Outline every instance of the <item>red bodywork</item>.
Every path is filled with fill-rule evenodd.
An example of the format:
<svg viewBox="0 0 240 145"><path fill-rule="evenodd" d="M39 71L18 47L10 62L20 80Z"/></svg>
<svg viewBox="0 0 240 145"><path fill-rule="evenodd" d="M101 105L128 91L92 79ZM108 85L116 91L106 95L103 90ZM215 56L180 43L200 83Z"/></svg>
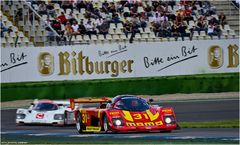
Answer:
<svg viewBox="0 0 240 145"><path fill-rule="evenodd" d="M79 99L77 100L71 99L71 106L76 106L73 104L78 103L94 103L99 102L100 106L99 107L85 108L80 108L75 110L75 116L77 121L77 114L80 113L81 115L81 122L83 126L83 130L90 132L95 132L100 131L100 127L102 131L103 129L103 120L106 115L107 118L109 127L112 131L117 132L125 132L134 131L138 132L153 131L169 131L173 130L177 128L177 125L175 116L174 111L172 107L162 107L149 105L150 107L144 111L135 111L137 112L131 111L122 110L115 108L114 107L116 102L120 100L122 96L118 96L111 104L111 106L106 108L106 104L104 104L104 102L106 103L111 98L93 99L92 99L88 101L85 99ZM95 131L91 130L87 131L88 127L95 127L99 127L99 131L95 128ZM166 123L166 120L165 122L166 117L171 118L171 123ZM119 120L121 121L121 125L116 125L115 120ZM140 100L140 97L136 97L139 98Z"/></svg>

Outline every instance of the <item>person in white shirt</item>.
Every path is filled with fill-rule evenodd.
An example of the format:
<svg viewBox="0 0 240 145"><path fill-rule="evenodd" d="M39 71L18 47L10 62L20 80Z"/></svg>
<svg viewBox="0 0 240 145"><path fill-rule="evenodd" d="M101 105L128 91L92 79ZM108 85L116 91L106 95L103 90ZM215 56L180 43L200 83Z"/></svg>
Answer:
<svg viewBox="0 0 240 145"><path fill-rule="evenodd" d="M103 22L103 21L102 17L98 17L96 20L96 28L99 29Z"/></svg>
<svg viewBox="0 0 240 145"><path fill-rule="evenodd" d="M96 31L90 20L89 19L86 25L85 23L86 33L87 34L88 34L90 39L91 39L91 35L94 34L96 35Z"/></svg>
<svg viewBox="0 0 240 145"><path fill-rule="evenodd" d="M73 35L77 35L81 33L78 31L79 27L79 24L78 26L77 21L74 21L72 26L73 30Z"/></svg>

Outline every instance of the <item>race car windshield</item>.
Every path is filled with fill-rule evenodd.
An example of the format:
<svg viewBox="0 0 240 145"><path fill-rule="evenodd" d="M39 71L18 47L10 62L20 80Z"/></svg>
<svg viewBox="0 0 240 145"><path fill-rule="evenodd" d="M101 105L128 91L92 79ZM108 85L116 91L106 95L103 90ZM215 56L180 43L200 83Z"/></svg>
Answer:
<svg viewBox="0 0 240 145"><path fill-rule="evenodd" d="M145 100L137 98L123 98L116 103L116 108L123 110L132 111L134 111L139 112L144 111L150 108L148 104Z"/></svg>
<svg viewBox="0 0 240 145"><path fill-rule="evenodd" d="M33 109L33 110L44 111L48 111L57 110L58 109L57 105L49 103L38 103Z"/></svg>

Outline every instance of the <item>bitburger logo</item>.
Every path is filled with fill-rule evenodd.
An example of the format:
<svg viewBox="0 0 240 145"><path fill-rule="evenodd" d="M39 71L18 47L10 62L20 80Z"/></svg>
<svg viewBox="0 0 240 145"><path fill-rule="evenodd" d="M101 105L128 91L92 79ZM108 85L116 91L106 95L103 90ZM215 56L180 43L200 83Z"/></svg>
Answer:
<svg viewBox="0 0 240 145"><path fill-rule="evenodd" d="M212 45L214 46L209 47L208 52L208 63L210 67L215 69L220 68L223 64L223 54L222 50L223 51L221 47L217 45Z"/></svg>
<svg viewBox="0 0 240 145"><path fill-rule="evenodd" d="M53 73L54 69L53 65L54 63L53 56L48 52L43 52L39 54L38 61L38 68L39 72L43 75L51 75Z"/></svg>

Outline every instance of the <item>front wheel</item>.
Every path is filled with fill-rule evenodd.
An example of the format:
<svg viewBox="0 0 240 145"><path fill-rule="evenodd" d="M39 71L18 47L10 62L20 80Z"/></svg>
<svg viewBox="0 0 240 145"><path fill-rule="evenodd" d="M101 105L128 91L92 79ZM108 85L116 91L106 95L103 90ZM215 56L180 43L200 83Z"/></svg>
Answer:
<svg viewBox="0 0 240 145"><path fill-rule="evenodd" d="M103 119L103 129L106 134L109 130L109 126L107 116L105 115Z"/></svg>
<svg viewBox="0 0 240 145"><path fill-rule="evenodd" d="M81 113L79 112L77 113L76 122L76 127L78 132L81 133L82 133L82 129L83 125L82 122Z"/></svg>

